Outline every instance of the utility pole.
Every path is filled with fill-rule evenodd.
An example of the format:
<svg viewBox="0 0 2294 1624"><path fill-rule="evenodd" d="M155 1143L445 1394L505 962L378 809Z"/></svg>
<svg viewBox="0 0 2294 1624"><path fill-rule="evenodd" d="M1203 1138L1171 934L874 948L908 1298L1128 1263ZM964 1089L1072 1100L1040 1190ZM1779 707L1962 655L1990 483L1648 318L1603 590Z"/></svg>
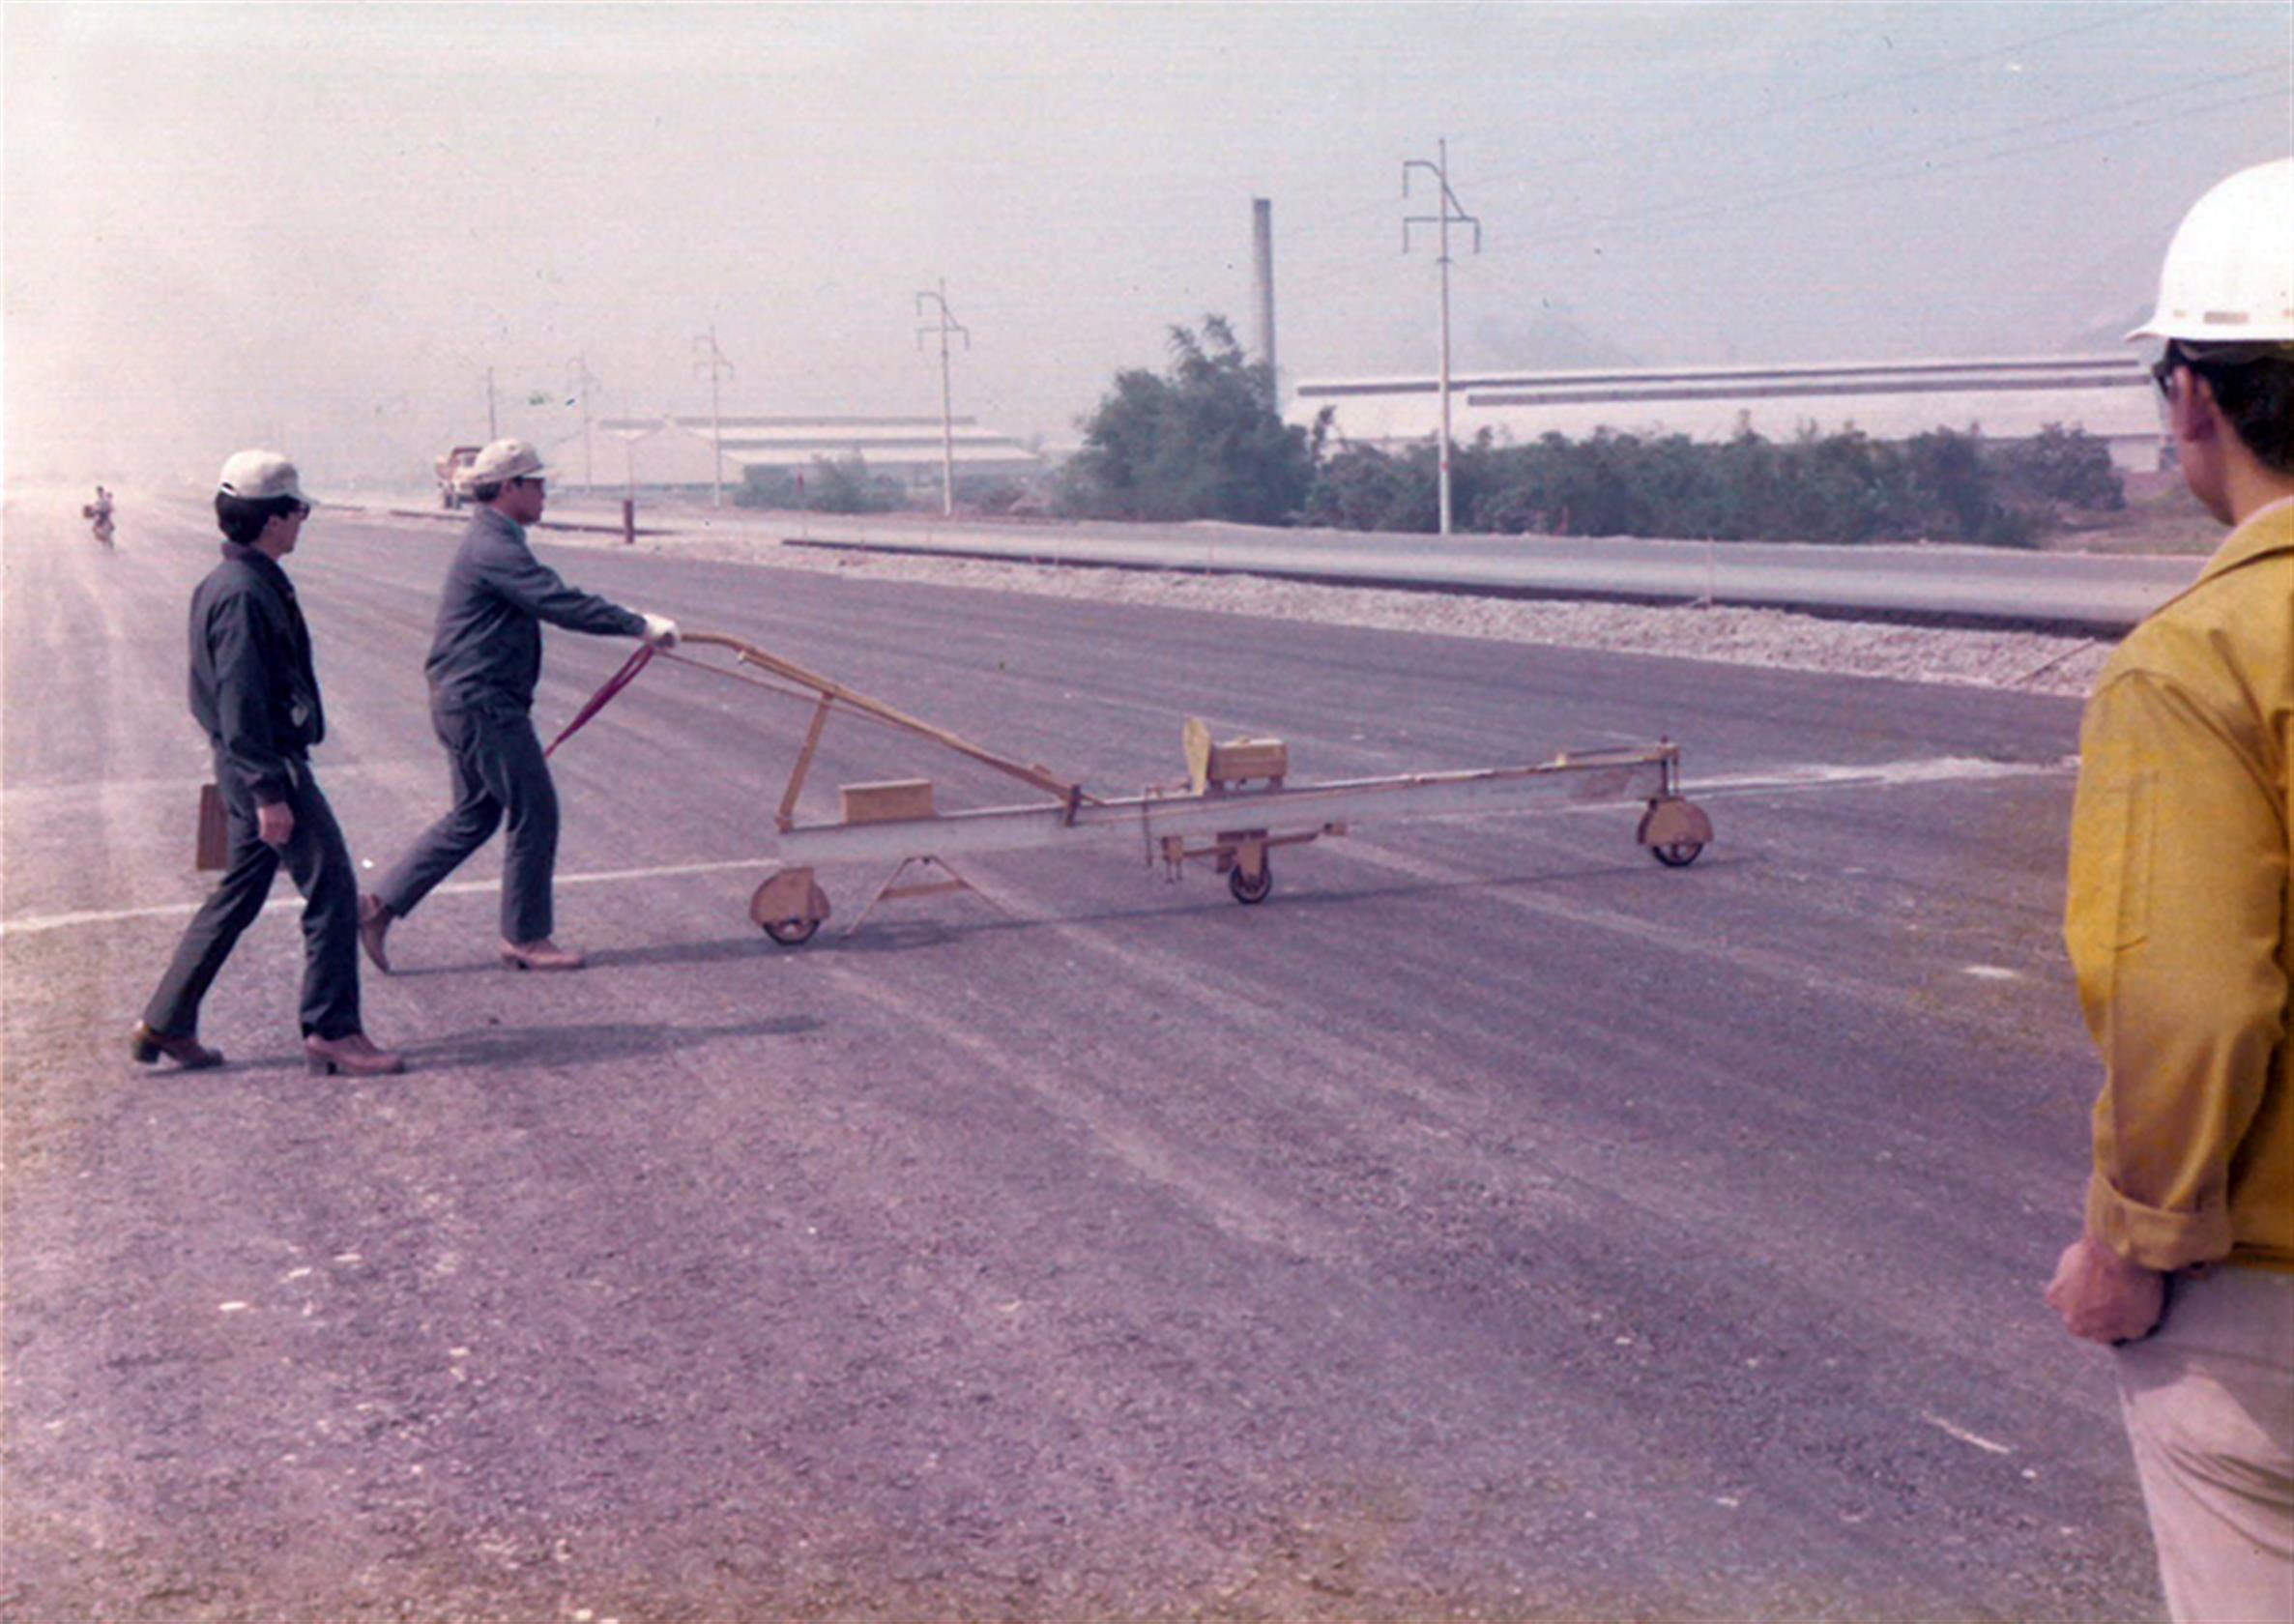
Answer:
<svg viewBox="0 0 2294 1624"><path fill-rule="evenodd" d="M497 426L496 406L495 370L490 364L486 369L487 401L488 411L488 439L489 443L499 438Z"/></svg>
<svg viewBox="0 0 2294 1624"><path fill-rule="evenodd" d="M581 405L585 452L585 470L584 490L595 489L593 417L591 405L591 391L599 385L600 381L588 371L585 353L574 358L573 389Z"/></svg>
<svg viewBox="0 0 2294 1624"><path fill-rule="evenodd" d="M1439 392L1439 534L1446 537L1452 533L1451 333L1449 301L1450 270L1449 235L1452 224L1471 224L1476 254L1481 251L1481 223L1464 211L1448 182L1446 168L1446 137L1437 142L1437 161L1407 160L1404 167L1403 196L1408 198L1411 170L1424 169L1434 174L1439 192L1439 215L1405 217L1403 252L1409 252L1409 225L1434 224L1439 231L1440 349Z"/></svg>
<svg viewBox="0 0 2294 1624"><path fill-rule="evenodd" d="M1272 257L1271 199L1253 198L1253 260L1256 298L1259 358L1267 369L1268 404L1279 411L1280 404L1275 341L1275 312Z"/></svg>
<svg viewBox="0 0 2294 1624"><path fill-rule="evenodd" d="M937 291L918 292L915 296L916 315L924 315L926 300L936 303L940 317L938 327L918 327L917 341L920 349L926 334L938 333L943 392L944 488L944 517L953 517L952 406L949 337L951 333L963 334L967 350L970 344L969 330L954 321L946 301L944 278L940 278Z"/></svg>
<svg viewBox="0 0 2294 1624"><path fill-rule="evenodd" d="M711 437L714 459L712 475L712 507L722 508L722 454L720 379L736 370L717 345L712 325L707 334L696 336L693 341L697 350L706 345L706 354L696 356L695 373L707 368L711 384Z"/></svg>

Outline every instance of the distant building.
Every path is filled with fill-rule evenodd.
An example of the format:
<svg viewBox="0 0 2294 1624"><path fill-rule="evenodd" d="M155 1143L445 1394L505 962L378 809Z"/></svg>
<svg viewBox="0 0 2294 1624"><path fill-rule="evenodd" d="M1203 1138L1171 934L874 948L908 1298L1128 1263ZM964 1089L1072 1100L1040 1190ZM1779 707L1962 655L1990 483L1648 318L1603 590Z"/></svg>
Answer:
<svg viewBox="0 0 2294 1624"><path fill-rule="evenodd" d="M821 460L839 462L859 456L869 472L923 487L939 481L943 469L943 431L940 418L800 417L727 415L715 420L714 429L721 434L723 482L730 488L743 482L749 469L803 474ZM599 481L650 488L707 489L716 477L716 439L708 416L600 419L597 427L623 444L621 456L599 458ZM1039 471L1043 459L1010 436L978 426L973 419L959 417L952 420L953 461L957 476L1026 476Z"/></svg>
<svg viewBox="0 0 2294 1624"><path fill-rule="evenodd" d="M1489 428L1500 443L1529 443L1551 432L1577 441L1602 430L1722 442L1747 429L1772 440L1789 439L1810 426L1823 434L1853 428L1875 440L1900 441L1935 429L1979 430L1987 440L2031 439L2049 423L2080 429L2107 443L2115 467L2144 473L2160 467L2162 440L2154 389L2145 364L2131 355L1991 360L1938 360L1882 363L1553 371L1452 376L1452 438L1463 443ZM1301 381L1295 387L1286 420L1309 427L1324 407L1334 408L1334 430L1344 441L1389 449L1433 439L1439 429L1438 383L1432 377Z"/></svg>

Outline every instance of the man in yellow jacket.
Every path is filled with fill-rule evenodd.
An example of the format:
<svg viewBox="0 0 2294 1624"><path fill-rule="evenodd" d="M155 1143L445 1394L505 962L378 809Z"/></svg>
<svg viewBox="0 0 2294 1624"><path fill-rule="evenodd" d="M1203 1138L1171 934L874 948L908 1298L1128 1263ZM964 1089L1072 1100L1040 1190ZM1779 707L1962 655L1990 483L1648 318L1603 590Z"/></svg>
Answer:
<svg viewBox="0 0 2294 1624"><path fill-rule="evenodd" d="M2167 425L2190 489L2232 532L2191 588L2147 619L2115 652L2087 705L2073 831L2066 934L2087 1023L2105 1063L2083 1234L2065 1251L2046 1296L2074 1334L2115 1347L2122 1401L2173 1617L2214 1623L2294 1618L2294 807L2288 762L2294 755L2294 157L2234 174L2192 206L2167 253L2157 315L2133 336L2166 340L2158 370Z"/></svg>

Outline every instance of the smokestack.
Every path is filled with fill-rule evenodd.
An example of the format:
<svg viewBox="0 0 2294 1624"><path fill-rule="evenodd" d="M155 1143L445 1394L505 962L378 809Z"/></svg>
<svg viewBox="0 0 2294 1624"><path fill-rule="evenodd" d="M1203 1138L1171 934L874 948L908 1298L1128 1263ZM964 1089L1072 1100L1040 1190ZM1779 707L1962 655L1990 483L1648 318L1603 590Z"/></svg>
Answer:
<svg viewBox="0 0 2294 1624"><path fill-rule="evenodd" d="M1257 308L1257 353L1267 372L1270 405L1280 410L1279 386L1276 381L1276 352L1272 259L1271 200L1263 198L1253 198L1254 273Z"/></svg>

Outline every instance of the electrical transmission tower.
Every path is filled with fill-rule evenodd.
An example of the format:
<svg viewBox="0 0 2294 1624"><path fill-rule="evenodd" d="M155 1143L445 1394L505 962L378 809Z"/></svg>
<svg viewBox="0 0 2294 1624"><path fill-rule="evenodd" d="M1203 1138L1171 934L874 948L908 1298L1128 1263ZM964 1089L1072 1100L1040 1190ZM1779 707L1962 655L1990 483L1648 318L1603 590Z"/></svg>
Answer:
<svg viewBox="0 0 2294 1624"><path fill-rule="evenodd" d="M715 341L713 325L705 335L697 335L693 341L696 350L695 368L696 376L706 368L711 384L712 498L712 507L722 508L722 450L720 379L734 374L735 369Z"/></svg>
<svg viewBox="0 0 2294 1624"><path fill-rule="evenodd" d="M1434 174L1439 193L1440 213L1436 216L1409 216L1404 219L1403 251L1407 254L1410 247L1409 228L1412 224L1435 225L1439 233L1440 358L1439 384L1439 535L1450 536L1452 525L1451 350L1449 237L1452 225L1472 225L1474 252L1481 252L1481 222L1464 211L1447 180L1446 138L1437 142L1437 161L1405 160L1402 195L1408 198L1411 170L1424 169Z"/></svg>
<svg viewBox="0 0 2294 1624"><path fill-rule="evenodd" d="M953 515L952 399L950 381L950 350L948 340L951 334L962 334L968 351L970 344L969 331L954 320L947 304L944 278L941 278L936 291L918 292L915 296L916 315L923 316L927 300L937 305L939 320L937 327L918 327L917 342L920 349L926 334L937 333L939 341L943 395L944 485L944 518Z"/></svg>

